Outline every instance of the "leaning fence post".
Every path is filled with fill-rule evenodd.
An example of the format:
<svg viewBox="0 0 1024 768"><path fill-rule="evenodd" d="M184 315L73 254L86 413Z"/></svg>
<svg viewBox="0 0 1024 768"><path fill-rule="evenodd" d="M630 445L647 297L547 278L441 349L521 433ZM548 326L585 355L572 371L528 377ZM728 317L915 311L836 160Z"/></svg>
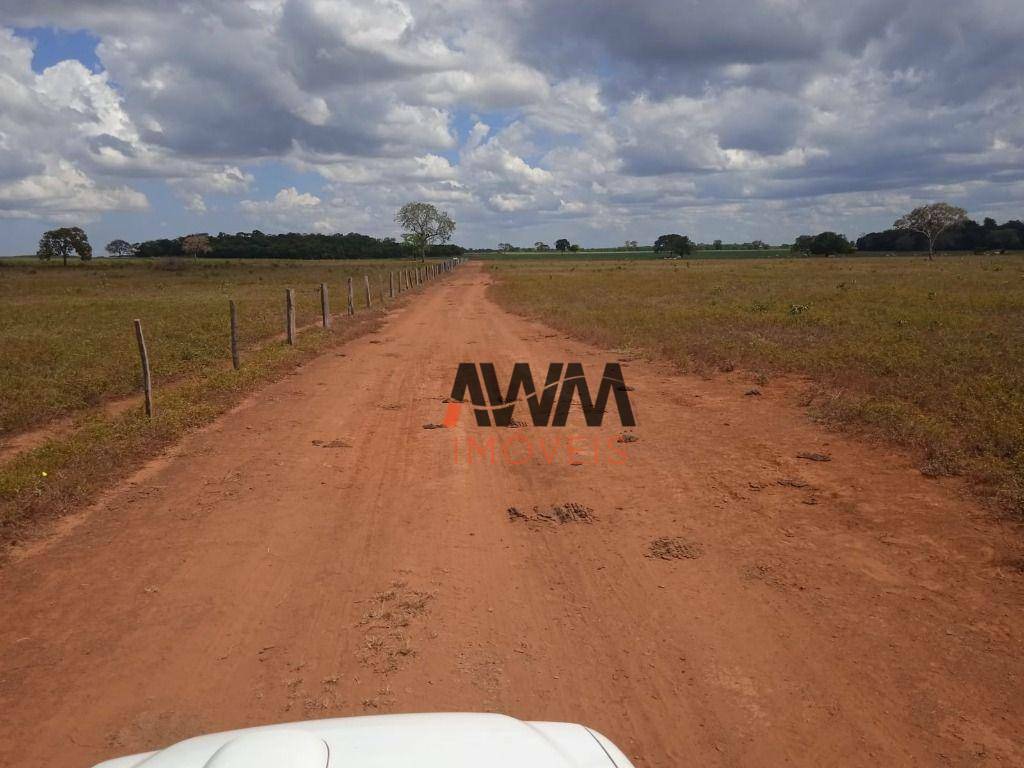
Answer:
<svg viewBox="0 0 1024 768"><path fill-rule="evenodd" d="M370 283L368 275L364 275L365 291L366 305L368 309L372 306L371 301L371 296Z"/></svg>
<svg viewBox="0 0 1024 768"><path fill-rule="evenodd" d="M349 315L355 315L354 301L353 280L349 276L347 285L348 287L348 311Z"/></svg>
<svg viewBox="0 0 1024 768"><path fill-rule="evenodd" d="M321 301L322 317L322 324L325 329L331 327L331 320L329 304L329 298L328 287L326 283L321 283L320 286Z"/></svg>
<svg viewBox="0 0 1024 768"><path fill-rule="evenodd" d="M143 385L144 390L145 412L148 418L153 416L152 389L151 374L147 350L144 338L141 322L139 319L134 319L134 325L141 361Z"/></svg>
<svg viewBox="0 0 1024 768"><path fill-rule="evenodd" d="M230 316L230 346L233 369L238 370L240 366L240 362L238 344L238 333L237 308L234 300L229 300Z"/></svg>
<svg viewBox="0 0 1024 768"><path fill-rule="evenodd" d="M296 327L295 320L294 290L290 288L286 290L286 326L287 342L290 346L295 344Z"/></svg>

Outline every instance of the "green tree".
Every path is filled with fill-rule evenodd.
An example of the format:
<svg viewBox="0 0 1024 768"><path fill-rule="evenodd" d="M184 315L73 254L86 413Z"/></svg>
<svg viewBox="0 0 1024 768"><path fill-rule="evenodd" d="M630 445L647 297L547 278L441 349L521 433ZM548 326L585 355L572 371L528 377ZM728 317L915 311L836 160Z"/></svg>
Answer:
<svg viewBox="0 0 1024 768"><path fill-rule="evenodd" d="M539 252L544 252L550 250L550 246L542 241L536 241L534 245L535 245L535 249Z"/></svg>
<svg viewBox="0 0 1024 768"><path fill-rule="evenodd" d="M105 251L112 257L125 257L134 256L137 247L122 239L114 239L105 246Z"/></svg>
<svg viewBox="0 0 1024 768"><path fill-rule="evenodd" d="M966 220L966 210L943 202L918 207L894 223L894 228L898 230L905 230L922 234L927 238L929 250L929 260L934 259L934 248L939 236L949 228L963 224Z"/></svg>
<svg viewBox="0 0 1024 768"><path fill-rule="evenodd" d="M693 252L693 244L688 236L676 234L665 234L658 237L654 244L654 251L659 253L668 252L680 257L688 255Z"/></svg>
<svg viewBox="0 0 1024 768"><path fill-rule="evenodd" d="M40 260L48 261L55 256L62 259L65 267L69 256L74 251L83 262L92 259L92 248L84 231L78 227L68 227L50 230L44 233L40 241L37 255Z"/></svg>
<svg viewBox="0 0 1024 768"><path fill-rule="evenodd" d="M722 250L722 244L723 246L722 240L718 239L716 239L713 243L714 250Z"/></svg>
<svg viewBox="0 0 1024 768"><path fill-rule="evenodd" d="M854 252L854 247L844 235L831 232L823 232L817 235L806 235L798 237L791 248L793 252L818 255L845 254Z"/></svg>
<svg viewBox="0 0 1024 768"><path fill-rule="evenodd" d="M564 252L570 249L571 245L570 240L563 238L561 238L555 241L555 249L560 252Z"/></svg>
<svg viewBox="0 0 1024 768"><path fill-rule="evenodd" d="M456 224L446 211L440 210L432 204L421 202L411 202L402 206L396 214L395 220L405 231L405 240L418 251L421 261L425 261L427 248L434 243L441 244L447 242L455 231Z"/></svg>

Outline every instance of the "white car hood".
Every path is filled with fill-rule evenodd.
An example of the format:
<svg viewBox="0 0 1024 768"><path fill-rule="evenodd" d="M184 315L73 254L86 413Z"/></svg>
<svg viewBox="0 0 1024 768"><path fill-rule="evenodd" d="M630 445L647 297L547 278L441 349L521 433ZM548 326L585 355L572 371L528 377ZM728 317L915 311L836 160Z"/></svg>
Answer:
<svg viewBox="0 0 1024 768"><path fill-rule="evenodd" d="M101 763L94 768L633 768L627 758L603 736L580 725L564 723L526 722L502 715L449 713L371 716L318 720L260 727L206 735L180 742L160 751L115 759Z"/></svg>

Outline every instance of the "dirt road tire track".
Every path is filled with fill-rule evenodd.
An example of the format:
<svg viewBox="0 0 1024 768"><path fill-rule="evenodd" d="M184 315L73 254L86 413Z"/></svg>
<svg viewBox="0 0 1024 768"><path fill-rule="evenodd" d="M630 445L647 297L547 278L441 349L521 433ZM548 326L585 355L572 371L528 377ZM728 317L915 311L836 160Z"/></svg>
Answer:
<svg viewBox="0 0 1024 768"><path fill-rule="evenodd" d="M506 373L513 362L582 361L589 372L613 357L499 310L486 296L487 273L472 265L389 316L381 330L313 361L180 445L31 551L17 555L0 570L0 765L86 766L104 757L159 747L194 733L293 719L382 712L487 709L527 718L584 721L613 737L640 766L906 765L1007 766L1024 764L1020 575L1014 534L961 498L955 485L925 479L899 455L821 431L774 386L751 399L742 380L681 378L659 365L632 361L624 366L639 424L625 466L455 465L451 443L475 430L467 413L454 430L422 428L441 419L455 366L460 361L493 361ZM593 508L595 521L568 524L512 519L506 511L567 502ZM649 557L653 541L677 539L687 557ZM805 451L828 453L833 461L816 463L795 458Z"/></svg>

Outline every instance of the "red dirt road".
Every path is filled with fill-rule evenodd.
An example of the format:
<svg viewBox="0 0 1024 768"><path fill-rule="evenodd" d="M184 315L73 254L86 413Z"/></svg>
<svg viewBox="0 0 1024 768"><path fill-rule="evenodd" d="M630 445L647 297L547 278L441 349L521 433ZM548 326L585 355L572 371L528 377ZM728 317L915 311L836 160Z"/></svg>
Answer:
<svg viewBox="0 0 1024 768"><path fill-rule="evenodd" d="M441 420L458 361L493 361L506 377L513 361L528 360L540 376L550 361L581 361L594 380L614 353L593 349L500 310L486 298L487 273L472 265L390 314L381 330L310 363L175 449L34 548L16 554L0 569L0 766L88 766L99 759L157 747L202 732L287 720L366 713L447 710L498 710L523 718L580 721L604 731L641 766L1024 766L1024 576L1014 534L961 497L955 484L925 479L901 455L824 431L807 419L781 384L749 397L744 380L681 378L660 365L633 360L623 366L638 422L626 465L595 465L589 452L578 465L455 463L452 440L492 434L551 437L558 429L483 430L465 412L455 429L423 429ZM568 502L589 506L595 520L562 524L508 515ZM680 537L683 559L648 557L651 541ZM603 427L576 432L616 436L614 409ZM830 463L797 459L805 451L830 454Z"/></svg>

